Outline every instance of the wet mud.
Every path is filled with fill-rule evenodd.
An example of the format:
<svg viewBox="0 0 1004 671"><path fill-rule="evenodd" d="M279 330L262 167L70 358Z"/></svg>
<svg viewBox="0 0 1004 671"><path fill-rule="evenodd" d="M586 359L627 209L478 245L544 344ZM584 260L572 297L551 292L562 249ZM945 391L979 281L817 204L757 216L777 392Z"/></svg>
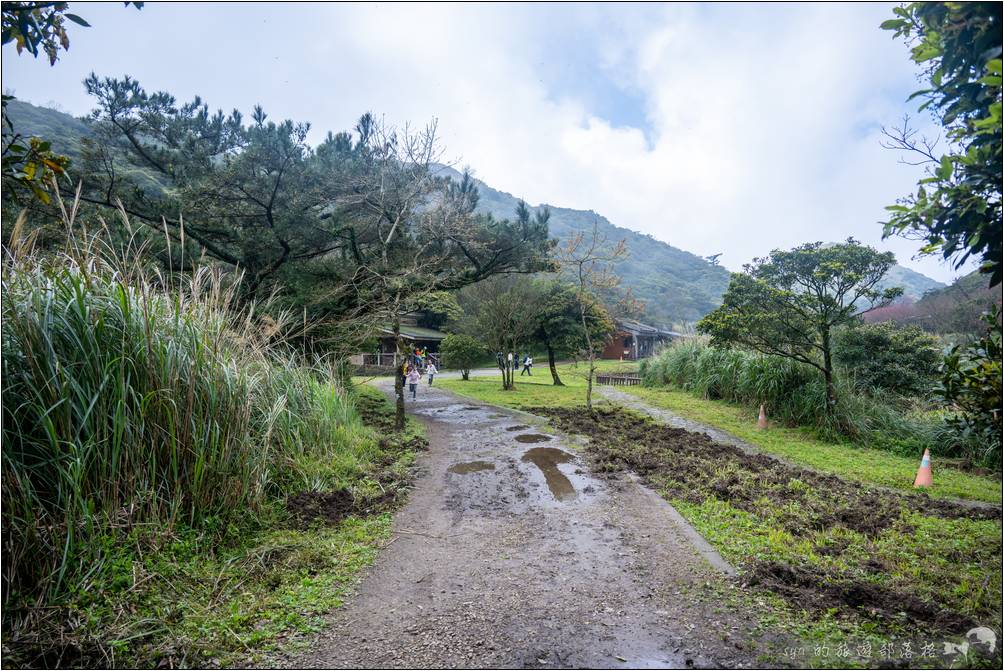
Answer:
<svg viewBox="0 0 1004 671"><path fill-rule="evenodd" d="M461 475L489 470L495 470L495 464L490 461L477 461L465 462L455 464L448 468L448 472Z"/></svg>
<svg viewBox="0 0 1004 671"><path fill-rule="evenodd" d="M551 441L551 437L543 434L521 434L516 436L515 435L515 440L521 443L530 443L528 444L546 442Z"/></svg>
<svg viewBox="0 0 1004 671"><path fill-rule="evenodd" d="M558 468L558 464L566 464L573 460L573 456L559 449L546 447L531 448L522 456L521 460L535 465L544 476L548 489L557 501L569 501L577 497L577 491L567 476Z"/></svg>
<svg viewBox="0 0 1004 671"><path fill-rule="evenodd" d="M293 668L743 668L758 664L750 637L763 644L764 632L754 632L756 614L731 610L724 614L710 598L710 582L725 579L704 559L671 516L634 479L598 477L569 445L566 435L554 434L547 445L523 445L509 432L529 429L520 415L487 405L475 412L448 391L423 387L409 409L427 428L431 448L417 457L420 474L405 506L395 515L393 537L346 606L332 613L331 625L315 644L283 662Z"/></svg>
<svg viewBox="0 0 1004 671"><path fill-rule="evenodd" d="M561 430L590 437L586 449L596 471L612 473L629 469L670 497L699 505L712 498L755 515L766 516L798 539L834 527L844 527L873 539L894 524L906 529L909 524L904 516L911 513L950 519L1000 519L1000 509L975 508L949 501L932 499L925 494L899 493L874 488L788 464L762 454L749 454L736 447L718 443L706 435L660 424L625 410L599 411L592 417L586 410L539 408L532 411L552 418ZM774 591L797 605L819 611L848 609L890 624L906 621L930 629L963 629L972 624L971 618L879 584L859 571L853 574L829 567L825 572L811 564L796 566L767 562L747 566L747 583ZM835 544L819 546L818 554L839 558L847 548ZM866 563L863 570L882 574L885 567ZM979 550L1000 555L1001 547Z"/></svg>
<svg viewBox="0 0 1004 671"><path fill-rule="evenodd" d="M286 507L292 518L296 520L300 526L308 525L316 520L320 520L326 524L335 524L353 513L355 509L355 502L352 493L346 490L339 490L331 492L303 492L289 497L286 502Z"/></svg>

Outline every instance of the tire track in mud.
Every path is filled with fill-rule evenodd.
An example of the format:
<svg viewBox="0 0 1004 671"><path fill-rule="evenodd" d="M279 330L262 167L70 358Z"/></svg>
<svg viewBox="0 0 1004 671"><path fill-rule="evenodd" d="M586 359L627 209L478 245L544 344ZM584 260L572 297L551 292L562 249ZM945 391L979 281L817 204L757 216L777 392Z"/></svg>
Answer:
<svg viewBox="0 0 1004 671"><path fill-rule="evenodd" d="M408 400L408 410L428 428L429 450L418 457L419 474L409 500L395 517L394 537L344 607L331 615L330 625L308 651L271 661L293 667L401 667L626 668L751 667L770 644L784 645L784 638L758 631L757 613L723 608L718 595L726 579L702 555L666 508L653 504L653 494L625 475L595 475L576 450L576 442L524 413L475 404L443 390L422 385L417 401Z"/></svg>

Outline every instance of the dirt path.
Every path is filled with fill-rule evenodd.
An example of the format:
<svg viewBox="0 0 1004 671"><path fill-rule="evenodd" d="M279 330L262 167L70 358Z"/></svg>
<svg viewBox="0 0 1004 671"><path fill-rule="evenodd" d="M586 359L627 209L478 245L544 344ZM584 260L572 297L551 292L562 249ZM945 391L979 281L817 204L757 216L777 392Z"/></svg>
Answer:
<svg viewBox="0 0 1004 671"><path fill-rule="evenodd" d="M691 531L666 502L628 477L609 481L592 475L569 441L523 414L484 405L423 385L417 401L408 400L409 410L428 426L430 449L418 459L422 471L407 505L396 515L395 538L368 573L350 602L332 616L331 626L309 650L284 662L295 667L590 667L607 668L753 666L762 649L750 644L755 616L723 607L706 583L720 584L727 565Z"/></svg>

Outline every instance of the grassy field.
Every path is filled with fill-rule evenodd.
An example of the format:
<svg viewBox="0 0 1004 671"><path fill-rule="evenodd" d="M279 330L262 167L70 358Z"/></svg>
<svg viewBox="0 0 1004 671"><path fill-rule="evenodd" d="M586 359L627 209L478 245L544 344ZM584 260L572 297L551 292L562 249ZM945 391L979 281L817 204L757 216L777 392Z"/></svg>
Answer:
<svg viewBox="0 0 1004 671"><path fill-rule="evenodd" d="M919 460L906 458L886 451L863 448L846 443L833 443L820 440L804 429L773 426L767 431L760 431L745 410L724 402L702 399L681 391L632 386L618 388L653 406L667 409L685 418L716 427L756 446L763 451L818 470L865 483L911 490ZM573 407L583 404L585 392L584 364L559 366L559 373L566 387L554 387L545 369L531 380L518 378L516 391L504 392L495 378L473 378L469 381L447 380L438 383L458 393L492 403L520 409L536 407ZM1002 501L1001 478L979 476L948 468L939 469L935 462L935 485L927 492L934 498L954 497L998 503ZM600 368L605 372L632 369L630 362L603 361ZM594 394L594 402L599 407L610 403Z"/></svg>

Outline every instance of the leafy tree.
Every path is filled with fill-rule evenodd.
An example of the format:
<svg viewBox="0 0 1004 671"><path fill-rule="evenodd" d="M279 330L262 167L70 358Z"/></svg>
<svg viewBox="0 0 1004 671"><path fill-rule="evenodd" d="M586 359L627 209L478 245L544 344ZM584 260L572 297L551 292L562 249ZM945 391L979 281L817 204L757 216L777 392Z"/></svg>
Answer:
<svg viewBox="0 0 1004 671"><path fill-rule="evenodd" d="M464 334L450 334L440 343L440 351L444 366L460 369L463 380L468 380L470 371L487 353L485 346L475 338Z"/></svg>
<svg viewBox="0 0 1004 671"><path fill-rule="evenodd" d="M857 324L835 331L834 348L834 358L839 367L852 378L856 386L865 391L891 392L903 396L922 396L930 394L936 386L942 357L938 339L916 326L897 327L890 322L876 324Z"/></svg>
<svg viewBox="0 0 1004 671"><path fill-rule="evenodd" d="M495 353L497 366L501 372L503 390L515 390L514 370L508 361L508 354L517 352L533 342L542 295L532 290L530 283L508 274L480 282L460 292L460 302L469 317L463 324L469 335L484 343L490 351Z"/></svg>
<svg viewBox="0 0 1004 671"><path fill-rule="evenodd" d="M958 412L951 422L963 436L973 438L984 450L983 460L999 465L1001 461L1002 432L1001 409L1003 365L1002 357L1001 312L997 309L986 317L987 328L982 338L964 347L954 346L945 359L942 379L944 398Z"/></svg>
<svg viewBox="0 0 1004 671"><path fill-rule="evenodd" d="M981 270L989 274L991 287L1001 282L1002 225L1001 194L1002 156L1002 5L998 2L916 2L892 9L897 17L883 22L881 27L905 39L911 47L911 59L922 67L928 86L912 95L925 100L919 110L929 110L944 128L948 145L942 154L935 142L918 136L905 119L902 128L887 131L888 147L904 150L920 164L929 165L928 176L921 181L916 193L887 208L892 216L885 224L885 235L901 234L925 240L924 253L941 252L945 259L954 259L957 268L974 254L982 260Z"/></svg>
<svg viewBox="0 0 1004 671"><path fill-rule="evenodd" d="M588 347L582 329L578 294L574 285L555 280L536 280L531 288L539 297L533 302L540 307L535 315L536 329L533 335L534 339L544 345L547 352L550 371L554 385L563 386L556 368L556 357L583 351ZM615 330L614 323L603 304L592 296L587 296L587 323L591 331L590 336L594 342L605 343Z"/></svg>
<svg viewBox="0 0 1004 671"><path fill-rule="evenodd" d="M38 137L25 137L16 132L7 112L7 105L15 97L3 94L2 101L3 143L2 150L2 178L4 189L20 205L17 193L28 192L44 204L49 204L51 200L50 191L56 179L64 175L70 162L67 157L53 151L50 142ZM88 23L78 15L67 12L69 5L65 2L2 2L2 24L0 34L4 45L13 42L19 55L26 51L37 58L41 52L45 54L51 65L55 65L60 51L68 49L70 44L65 24L66 20L88 28ZM139 10L144 2L125 2L126 7L131 3Z"/></svg>
<svg viewBox="0 0 1004 671"><path fill-rule="evenodd" d="M775 250L767 257L746 265L743 272L733 274L721 306L698 322L698 331L711 335L713 346L742 346L764 353L787 357L814 367L824 376L827 395L827 413L833 413L837 401L834 379L833 350L833 330L840 326L850 324L864 311L886 305L902 293L900 288L881 290L876 287L896 260L891 253L880 253L849 238L846 243L825 246L821 243L809 243L788 251Z"/></svg>
<svg viewBox="0 0 1004 671"><path fill-rule="evenodd" d="M37 58L41 50L49 60L51 66L57 61L60 50L69 50L70 43L66 28L66 19L83 27L91 27L88 23L78 15L68 12L69 2L44 2L4 1L2 5L2 45L14 42L19 55L25 51ZM132 5L140 10L144 2L123 2L125 6Z"/></svg>
<svg viewBox="0 0 1004 671"><path fill-rule="evenodd" d="M628 255L624 239L612 245L600 231L598 224L594 222L591 234L577 233L568 238L558 251L557 258L562 267L575 281L576 297L582 337L585 342L585 351L588 364L587 374L586 403L588 412L593 415L592 392L596 358L600 353L607 339L598 339L593 336L596 325L596 317L589 307L593 297L604 291L611 292L617 289L621 280L612 270L611 266Z"/></svg>

